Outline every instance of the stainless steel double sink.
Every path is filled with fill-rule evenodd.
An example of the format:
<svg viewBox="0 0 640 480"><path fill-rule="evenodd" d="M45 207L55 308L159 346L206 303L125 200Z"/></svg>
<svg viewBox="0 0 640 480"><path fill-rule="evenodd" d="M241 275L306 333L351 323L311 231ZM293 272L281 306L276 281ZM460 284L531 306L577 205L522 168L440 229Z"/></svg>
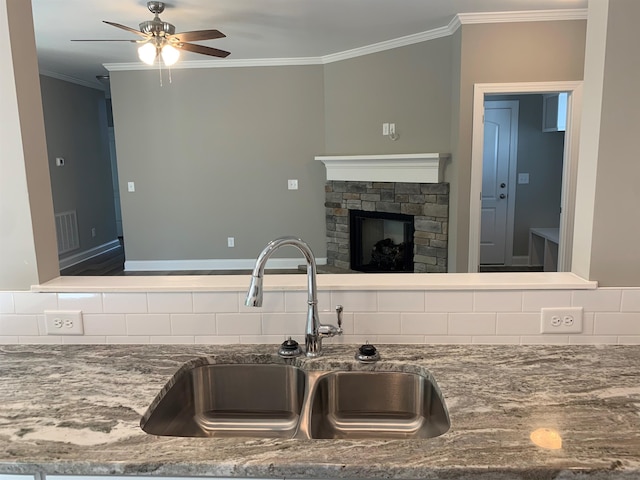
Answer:
<svg viewBox="0 0 640 480"><path fill-rule="evenodd" d="M141 421L141 428L148 434L185 437L253 437L319 439L391 439L428 438L441 435L449 429L450 423L446 406L436 382L428 372L412 373L402 371L342 370L323 371L309 370L286 364L202 364L195 363L179 370L150 406Z"/></svg>

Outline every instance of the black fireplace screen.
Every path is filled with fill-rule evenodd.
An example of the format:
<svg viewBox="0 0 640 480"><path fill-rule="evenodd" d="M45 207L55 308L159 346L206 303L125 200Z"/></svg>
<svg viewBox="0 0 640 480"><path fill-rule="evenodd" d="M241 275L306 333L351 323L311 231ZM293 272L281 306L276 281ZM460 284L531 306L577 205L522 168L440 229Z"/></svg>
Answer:
<svg viewBox="0 0 640 480"><path fill-rule="evenodd" d="M350 210L349 218L351 270L374 273L381 272L414 272L413 259L414 216L392 213Z"/></svg>

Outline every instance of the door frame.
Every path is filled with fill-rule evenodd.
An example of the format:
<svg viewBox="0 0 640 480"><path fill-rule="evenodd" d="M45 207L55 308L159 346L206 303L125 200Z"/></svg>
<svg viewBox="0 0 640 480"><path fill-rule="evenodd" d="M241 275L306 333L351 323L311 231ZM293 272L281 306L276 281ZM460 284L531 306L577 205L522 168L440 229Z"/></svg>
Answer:
<svg viewBox="0 0 640 480"><path fill-rule="evenodd" d="M480 256L480 220L484 129L483 122L485 94L519 94L568 92L567 111L567 125L565 133L563 164L560 223L559 230L560 240L558 252L558 271L571 271L571 263L573 244L573 237L579 142L580 123L581 119L583 81L557 81L553 82L497 83L474 84L473 103L472 142L470 197L469 252L468 272L478 272Z"/></svg>
<svg viewBox="0 0 640 480"><path fill-rule="evenodd" d="M511 116L510 135L509 174L507 196L507 206L505 232L505 256L504 265L511 266L513 262L513 245L516 192L517 149L518 143L519 100L488 100L485 98L483 102L483 141L484 139L484 104L488 101L497 104L504 105L505 108L509 108L516 114ZM479 205L482 207L482 198Z"/></svg>

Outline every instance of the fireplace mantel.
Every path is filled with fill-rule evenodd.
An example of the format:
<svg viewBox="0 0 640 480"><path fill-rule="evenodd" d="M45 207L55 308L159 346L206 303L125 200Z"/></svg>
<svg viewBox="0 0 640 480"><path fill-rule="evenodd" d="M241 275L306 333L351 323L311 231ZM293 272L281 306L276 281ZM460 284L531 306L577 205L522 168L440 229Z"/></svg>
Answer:
<svg viewBox="0 0 640 480"><path fill-rule="evenodd" d="M421 153L419 154L353 155L339 156L316 156L315 160L321 161L325 164L327 172L327 180L362 181L389 182L434 183L442 182L443 165L450 154L434 153Z"/></svg>

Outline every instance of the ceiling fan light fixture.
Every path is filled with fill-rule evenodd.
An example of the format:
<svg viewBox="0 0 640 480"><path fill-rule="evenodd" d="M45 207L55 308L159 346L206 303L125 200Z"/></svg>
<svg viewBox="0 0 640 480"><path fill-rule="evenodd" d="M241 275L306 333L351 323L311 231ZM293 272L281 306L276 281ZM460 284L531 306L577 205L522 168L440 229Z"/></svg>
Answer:
<svg viewBox="0 0 640 480"><path fill-rule="evenodd" d="M138 48L138 55L141 61L149 65L153 65L155 61L156 57L158 53L156 47L151 43L146 43Z"/></svg>
<svg viewBox="0 0 640 480"><path fill-rule="evenodd" d="M171 66L176 63L180 56L180 51L176 48L169 44L165 44L161 49L161 53L162 59L166 66Z"/></svg>

